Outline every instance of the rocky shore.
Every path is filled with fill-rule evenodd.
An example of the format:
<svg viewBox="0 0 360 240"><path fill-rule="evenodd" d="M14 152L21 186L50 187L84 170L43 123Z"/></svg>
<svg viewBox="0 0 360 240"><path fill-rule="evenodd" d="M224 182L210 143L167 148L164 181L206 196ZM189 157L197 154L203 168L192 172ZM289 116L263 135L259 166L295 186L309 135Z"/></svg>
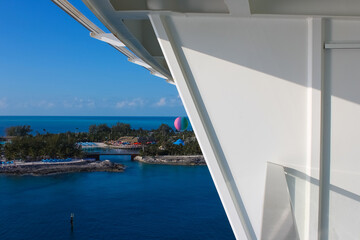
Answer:
<svg viewBox="0 0 360 240"><path fill-rule="evenodd" d="M44 175L65 173L80 172L124 172L125 166L121 164L108 161L110 160L101 161L79 160L71 162L49 163L36 162L19 164L13 164L6 166L0 167L0 174L19 175L33 175L37 176Z"/></svg>
<svg viewBox="0 0 360 240"><path fill-rule="evenodd" d="M150 156L136 156L133 161L136 161L150 164L154 164L175 165L206 165L206 163L203 156L201 155L181 156L172 156L166 155L168 156L154 156L156 157Z"/></svg>

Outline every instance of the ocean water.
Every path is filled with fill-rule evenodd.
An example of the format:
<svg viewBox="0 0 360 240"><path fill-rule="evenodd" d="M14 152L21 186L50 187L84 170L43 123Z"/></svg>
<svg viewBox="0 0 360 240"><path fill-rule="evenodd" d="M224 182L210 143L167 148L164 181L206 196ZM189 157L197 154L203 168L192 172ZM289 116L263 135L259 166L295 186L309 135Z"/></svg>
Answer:
<svg viewBox="0 0 360 240"><path fill-rule="evenodd" d="M175 130L174 125L174 121L177 117L106 117L90 117L58 116L45 116L41 117L35 116L0 116L0 136L5 135L5 129L10 126L27 125L31 126L34 132L44 133L44 129L48 132L53 133L57 133L69 131L78 132L87 132L90 125L95 124L100 124L105 123L110 126L114 125L118 122L127 123L131 125L135 129L141 128L149 130L153 129L157 129L162 123L167 124ZM188 130L193 129L189 123Z"/></svg>
<svg viewBox="0 0 360 240"><path fill-rule="evenodd" d="M149 165L130 161L130 156L101 156L102 160L108 159L125 164L127 167L124 173L76 173L37 177L31 176L8 176L0 175L0 240L11 239L17 240L30 239L42 240L57 239L152 239L235 239L208 170L206 166L173 166ZM71 229L70 217L71 212L75 214L73 229ZM60 124L59 129L66 129L64 125L72 127L68 122L61 126L61 120L55 119ZM150 119L156 126L157 121ZM77 125L79 120L73 120ZM33 125L30 121L25 124ZM83 119L80 121L90 122Z"/></svg>

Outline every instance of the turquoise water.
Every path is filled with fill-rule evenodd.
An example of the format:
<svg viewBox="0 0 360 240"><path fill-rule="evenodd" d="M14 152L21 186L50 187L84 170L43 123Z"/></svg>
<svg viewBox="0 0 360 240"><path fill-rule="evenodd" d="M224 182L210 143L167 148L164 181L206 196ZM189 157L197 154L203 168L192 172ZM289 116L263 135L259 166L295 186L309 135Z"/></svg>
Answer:
<svg viewBox="0 0 360 240"><path fill-rule="evenodd" d="M92 239L209 239L235 239L208 170L206 166L172 166L148 165L131 161L129 156L102 156L102 160L107 159L125 164L127 168L124 173L76 173L37 177L29 176L0 176L0 240L9 239L13 240L34 239L40 240L57 239L85 240ZM70 213L75 213L73 232L70 225ZM58 128L65 129L64 124Z"/></svg>

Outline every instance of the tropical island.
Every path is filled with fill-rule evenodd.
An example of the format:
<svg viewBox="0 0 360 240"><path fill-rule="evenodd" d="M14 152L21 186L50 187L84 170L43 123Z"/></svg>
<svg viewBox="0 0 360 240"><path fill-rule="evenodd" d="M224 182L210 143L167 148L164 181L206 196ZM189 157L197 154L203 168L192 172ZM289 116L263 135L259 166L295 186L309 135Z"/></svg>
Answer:
<svg viewBox="0 0 360 240"><path fill-rule="evenodd" d="M129 124L122 123L118 123L112 126L104 124L94 125L90 126L88 132L80 132L48 133L44 128L44 133L34 132L30 126L16 126L10 127L5 130L6 136L0 137L0 141L6 141L6 144L0 144L0 173L13 174L29 174L38 175L69 172L101 171L120 172L126 168L121 164L101 161L87 158L88 155L87 150L92 147L101 148L109 148L132 149L137 150L137 156L133 160L151 164L192 165L205 165L200 148L193 131L187 131L177 132L167 125L163 123L158 129L146 130L141 128L137 129L133 129Z"/></svg>

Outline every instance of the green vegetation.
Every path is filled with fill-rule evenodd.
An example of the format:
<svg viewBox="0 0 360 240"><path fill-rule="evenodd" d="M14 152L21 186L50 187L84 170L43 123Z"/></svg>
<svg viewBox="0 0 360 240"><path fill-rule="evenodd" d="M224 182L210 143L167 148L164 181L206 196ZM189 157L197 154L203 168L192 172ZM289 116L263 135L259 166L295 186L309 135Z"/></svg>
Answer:
<svg viewBox="0 0 360 240"><path fill-rule="evenodd" d="M25 126L18 126L10 127L5 130L7 136L12 136L21 137L26 136L32 132L32 130L30 126L29 126L23 125Z"/></svg>
<svg viewBox="0 0 360 240"><path fill-rule="evenodd" d="M82 152L76 143L76 138L73 133L49 134L42 135L38 134L34 136L30 135L23 136L12 139L11 143L6 143L4 149L5 157L8 159L21 159L25 161L37 161L44 158L57 158L78 157L82 157Z"/></svg>
<svg viewBox="0 0 360 240"><path fill-rule="evenodd" d="M139 142L145 144L149 142L154 144L147 145L140 152L141 155L155 156L156 155L201 155L202 153L194 133L193 131L176 132L169 126L163 123L157 130L132 129L129 124L119 123L109 128L106 124L94 125L89 126L89 134L82 133L78 140L85 141L115 141L124 136L132 136L139 137ZM180 138L185 142L185 146L179 145L174 145L173 143Z"/></svg>
<svg viewBox="0 0 360 240"><path fill-rule="evenodd" d="M17 126L6 129L7 136L14 136L10 142L5 144L3 148L4 155L8 159L21 159L27 161L36 161L45 158L56 158L81 157L82 153L80 147L75 143L80 142L96 142L117 141L120 137L129 136L138 137L138 142L144 144L144 148L140 152L141 155L147 155L151 156L160 155L198 155L202 154L200 148L193 131L176 132L166 124L162 124L159 128L155 130L134 129L128 124L122 123L118 123L110 128L107 124L91 125L88 132L81 132L77 133L71 132L55 134L48 133L44 134L36 133L36 135L31 135L32 130L30 126ZM180 138L185 142L185 146L172 144Z"/></svg>
<svg viewBox="0 0 360 240"><path fill-rule="evenodd" d="M137 134L138 130L131 129L131 127L129 124L121 123L117 123L117 124L111 127L107 126L106 124L92 125L89 127L88 140L97 142L109 140L115 140L123 136L137 136Z"/></svg>
<svg viewBox="0 0 360 240"><path fill-rule="evenodd" d="M160 144L154 144L147 147L140 151L140 155L145 156L167 155L201 155L202 153L200 148L196 140L195 141L187 142L184 146L182 145L175 145L170 141Z"/></svg>
<svg viewBox="0 0 360 240"><path fill-rule="evenodd" d="M194 133L193 131L174 132L172 128L165 124L163 124L157 129L152 132L152 136L155 140L156 143L149 146L140 151L140 154L144 156L169 155L201 155L202 153ZM185 146L172 144L180 138L185 142Z"/></svg>
<svg viewBox="0 0 360 240"><path fill-rule="evenodd" d="M4 144L0 144L0 159L1 157L4 153Z"/></svg>

